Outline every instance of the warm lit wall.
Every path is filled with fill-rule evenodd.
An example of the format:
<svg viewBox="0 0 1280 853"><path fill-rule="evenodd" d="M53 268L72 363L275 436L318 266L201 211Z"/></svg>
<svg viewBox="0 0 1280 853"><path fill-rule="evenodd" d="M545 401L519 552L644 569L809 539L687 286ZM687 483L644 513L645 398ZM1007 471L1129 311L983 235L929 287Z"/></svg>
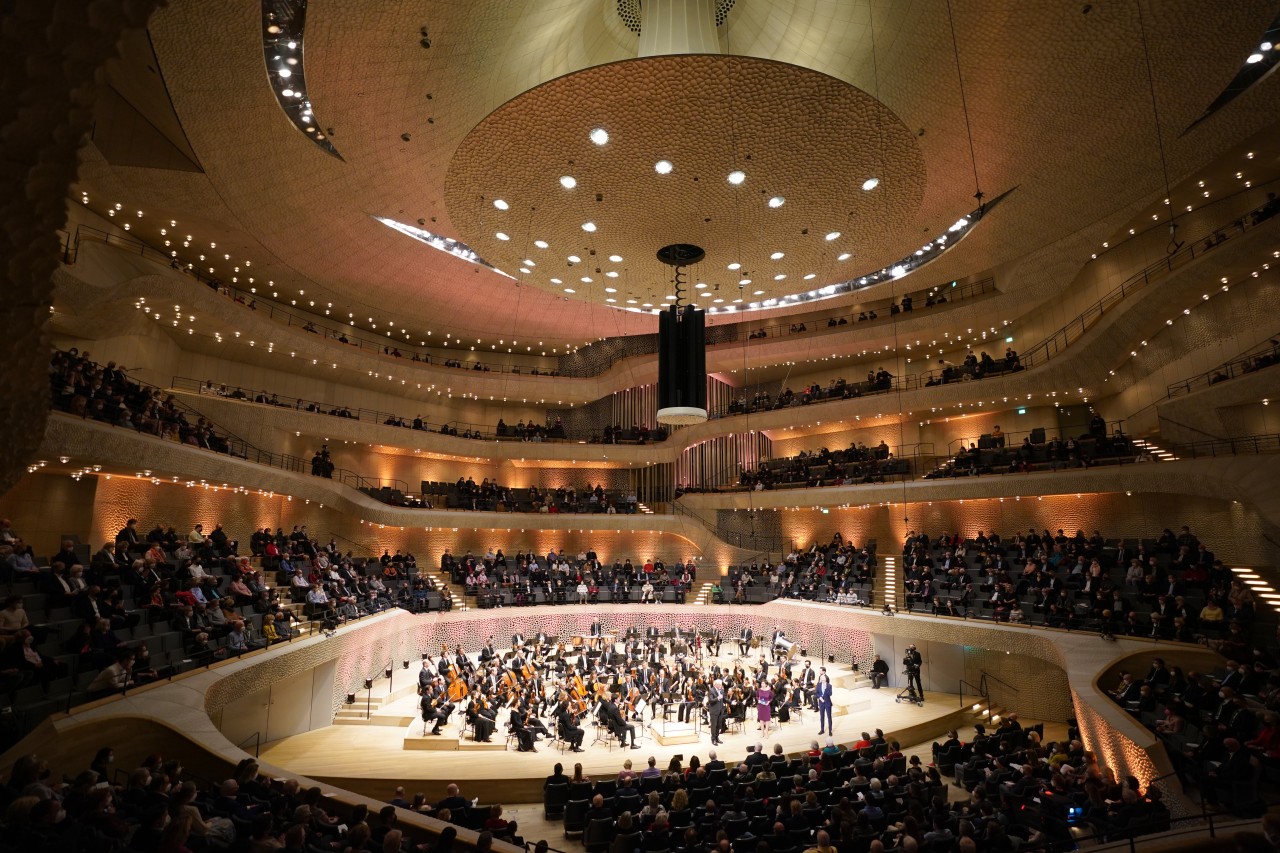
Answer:
<svg viewBox="0 0 1280 853"><path fill-rule="evenodd" d="M77 482L65 474L42 473L25 475L9 492L0 495L0 516L11 520L14 529L23 540L32 546L37 556L50 556L58 551L63 533L73 535L97 550L105 540L113 540L119 526L103 535L94 523L94 502L96 478L86 477Z"/></svg>

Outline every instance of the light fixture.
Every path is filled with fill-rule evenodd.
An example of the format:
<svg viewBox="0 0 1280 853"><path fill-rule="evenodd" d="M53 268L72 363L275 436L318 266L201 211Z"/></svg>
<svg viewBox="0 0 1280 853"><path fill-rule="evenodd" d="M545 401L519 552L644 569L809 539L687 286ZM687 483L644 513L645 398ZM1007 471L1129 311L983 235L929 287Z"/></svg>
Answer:
<svg viewBox="0 0 1280 853"><path fill-rule="evenodd" d="M622 256L614 254L609 256L609 260L614 263L618 263L622 262L623 258Z"/></svg>
<svg viewBox="0 0 1280 853"><path fill-rule="evenodd" d="M744 182L746 177L745 172L738 170L733 170L727 177L728 182L734 185L740 185Z"/></svg>
<svg viewBox="0 0 1280 853"><path fill-rule="evenodd" d="M875 177L871 177L864 181L862 185L863 191L870 191L877 187L879 183L879 179Z"/></svg>
<svg viewBox="0 0 1280 853"><path fill-rule="evenodd" d="M594 222L589 221L582 224L581 229L589 233L593 233L598 229Z"/></svg>
<svg viewBox="0 0 1280 853"><path fill-rule="evenodd" d="M550 246L546 241L542 240L535 240L534 243L535 246L540 249L546 249Z"/></svg>
<svg viewBox="0 0 1280 853"><path fill-rule="evenodd" d="M602 146L608 143L609 139L609 134L604 128L596 128L591 131L590 136L591 141L598 146Z"/></svg>
<svg viewBox="0 0 1280 853"><path fill-rule="evenodd" d="M568 255L567 260L571 263L577 263L581 261L581 257L574 255Z"/></svg>
<svg viewBox="0 0 1280 853"><path fill-rule="evenodd" d="M572 176L566 175L559 179L560 184L566 189L572 189L576 187L577 183L576 179Z"/></svg>
<svg viewBox="0 0 1280 853"><path fill-rule="evenodd" d="M851 253L846 252L839 255L838 258L839 261L843 261L847 260L852 256Z"/></svg>
<svg viewBox="0 0 1280 853"><path fill-rule="evenodd" d="M657 173L665 175L671 173L673 169L673 164L669 161L664 159L657 162L654 168Z"/></svg>
<svg viewBox="0 0 1280 853"><path fill-rule="evenodd" d="M494 199L493 206L498 209L504 211L508 209L509 207L508 203L502 199Z"/></svg>
<svg viewBox="0 0 1280 853"><path fill-rule="evenodd" d="M741 264L736 262L730 263L727 267L727 269L732 270L737 270L741 268Z"/></svg>
<svg viewBox="0 0 1280 853"><path fill-rule="evenodd" d="M1262 61L1264 58L1261 53L1252 53L1247 57L1246 62L1249 64L1255 64Z"/></svg>
<svg viewBox="0 0 1280 853"><path fill-rule="evenodd" d="M502 232L497 232L495 235L498 240L503 241L507 241L511 238L506 233Z"/></svg>
<svg viewBox="0 0 1280 853"><path fill-rule="evenodd" d="M825 240L829 241L833 241L841 236L841 232L837 231L826 233Z"/></svg>
<svg viewBox="0 0 1280 853"><path fill-rule="evenodd" d="M770 257L773 260L780 260L785 256L783 252L778 251L771 254Z"/></svg>
<svg viewBox="0 0 1280 853"><path fill-rule="evenodd" d="M768 206L775 209L781 207L785 202L785 198L781 196L774 196L768 200Z"/></svg>

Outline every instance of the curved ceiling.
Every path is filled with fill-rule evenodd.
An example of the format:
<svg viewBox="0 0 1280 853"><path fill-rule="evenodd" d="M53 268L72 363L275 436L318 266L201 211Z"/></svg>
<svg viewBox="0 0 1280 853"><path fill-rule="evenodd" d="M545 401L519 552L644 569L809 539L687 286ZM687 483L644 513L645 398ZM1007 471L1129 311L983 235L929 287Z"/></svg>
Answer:
<svg viewBox="0 0 1280 853"><path fill-rule="evenodd" d="M426 0L310 0L305 45L309 97L346 162L322 153L289 122L275 101L263 63L261 19L254 5L181 0L156 13L149 30L175 112L205 174L112 164L90 149L79 186L97 202L145 211L132 233L159 243L158 228L176 220L195 245L218 244L207 261L226 277L243 258L284 300L382 331L392 319L404 341L450 332L477 337L533 337L562 345L653 329L654 318L615 311L601 301L516 284L494 271L436 251L385 227L373 217L386 217L466 242L490 240L492 216L454 200L493 194L467 141L507 101L572 72L625 67L639 42L607 0L550 0L544 3ZM988 196L1020 188L983 226L929 267L950 279L994 267L1099 229L1107 216L1147 201L1164 187L1134 6L1126 4L1002 4L998 9L962 3L952 5L979 184ZM945 0L884 4L826 1L791 4L737 0L718 34L727 53L796 66L796 79L832 78L849 93L871 93L896 117L906 186L877 188L903 195L863 217L851 233L869 265L905 255L972 208L975 185ZM1214 27L1202 27L1203 5L1186 0L1143 6L1168 165L1175 180L1272 122L1280 107L1280 84L1271 78L1184 136L1178 135L1230 81L1275 13L1269 4L1228 4L1214 9ZM705 196L680 188L661 206L639 191L629 196L616 175L620 204L607 221L627 224L648 243L660 238L667 213L728 205L724 186ZM825 188L837 166L854 173L848 140L824 140L836 164L793 162L787 205L769 213L842 212ZM808 144L795 119L790 100L775 115L757 108L740 131ZM601 98L578 110L564 90L554 139L573 140L618 99ZM487 153L514 152L521 169L554 175L547 144L489 138ZM788 276L814 271L816 287L855 275L802 250ZM744 245L769 246L780 235L766 217L735 226ZM757 104L786 99L764 77L732 90ZM1065 283L1085 257L1038 265ZM714 92L714 80L688 69L691 90ZM1001 287L1043 286L1034 271ZM519 253L483 244L506 264ZM711 159L719 144L688 154ZM454 187L450 167L471 177ZM528 205L550 203L529 190ZM627 98L653 95L635 88Z"/></svg>

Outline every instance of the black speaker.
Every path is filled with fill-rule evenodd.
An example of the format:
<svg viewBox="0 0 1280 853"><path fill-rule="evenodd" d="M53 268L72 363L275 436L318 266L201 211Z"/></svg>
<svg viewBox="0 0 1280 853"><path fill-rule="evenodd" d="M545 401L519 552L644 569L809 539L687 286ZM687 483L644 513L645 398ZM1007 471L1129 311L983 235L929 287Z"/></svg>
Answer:
<svg viewBox="0 0 1280 853"><path fill-rule="evenodd" d="M661 423L677 425L699 423L706 421L705 313L690 304L681 309L673 305L659 315L659 371L657 420Z"/></svg>

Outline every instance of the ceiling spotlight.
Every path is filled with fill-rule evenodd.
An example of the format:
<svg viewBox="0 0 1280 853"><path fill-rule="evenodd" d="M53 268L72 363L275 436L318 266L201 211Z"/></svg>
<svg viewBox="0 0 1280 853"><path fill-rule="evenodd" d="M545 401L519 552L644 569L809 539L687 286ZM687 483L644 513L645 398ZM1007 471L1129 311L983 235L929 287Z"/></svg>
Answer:
<svg viewBox="0 0 1280 853"><path fill-rule="evenodd" d="M590 134L590 138L593 143L599 146L605 145L609 140L609 134L604 128L594 128Z"/></svg>
<svg viewBox="0 0 1280 853"><path fill-rule="evenodd" d="M504 211L508 209L509 207L508 203L502 199L495 199L493 202L493 206L498 209Z"/></svg>
<svg viewBox="0 0 1280 853"><path fill-rule="evenodd" d="M281 78L289 78L292 74L291 70L286 68L278 69L278 73Z"/></svg>
<svg viewBox="0 0 1280 853"><path fill-rule="evenodd" d="M841 236L841 232L834 231L829 233L825 236L825 240L829 241L833 241Z"/></svg>
<svg viewBox="0 0 1280 853"><path fill-rule="evenodd" d="M655 171L659 174L663 174L663 175L671 173L673 169L673 164L667 160L660 160L655 165Z"/></svg>
<svg viewBox="0 0 1280 853"><path fill-rule="evenodd" d="M603 289L607 293L616 293L618 289L610 287L607 287Z"/></svg>
<svg viewBox="0 0 1280 853"><path fill-rule="evenodd" d="M773 260L780 260L785 256L783 252L778 251L771 254L770 257Z"/></svg>
<svg viewBox="0 0 1280 853"><path fill-rule="evenodd" d="M780 208L785 202L785 198L781 196L776 196L769 199L768 206L772 208Z"/></svg>
<svg viewBox="0 0 1280 853"><path fill-rule="evenodd" d="M571 263L577 263L581 261L581 257L574 255L568 255L567 260Z"/></svg>
<svg viewBox="0 0 1280 853"><path fill-rule="evenodd" d="M1255 64L1262 61L1264 58L1261 53L1252 53L1247 57L1246 62L1249 64Z"/></svg>
<svg viewBox="0 0 1280 853"><path fill-rule="evenodd" d="M572 176L566 175L559 179L560 184L566 189L572 189L576 187L577 183L576 179Z"/></svg>
<svg viewBox="0 0 1280 853"><path fill-rule="evenodd" d="M745 172L740 170L736 170L729 173L727 177L728 182L734 185L740 185L744 182L746 177Z"/></svg>
<svg viewBox="0 0 1280 853"><path fill-rule="evenodd" d="M843 261L847 260L851 257L851 253L846 252L839 255L838 258L839 261Z"/></svg>
<svg viewBox="0 0 1280 853"><path fill-rule="evenodd" d="M736 262L728 264L727 269L736 271L741 268L741 264Z"/></svg>
<svg viewBox="0 0 1280 853"><path fill-rule="evenodd" d="M609 256L609 260L614 263L619 263L623 261L623 257L619 255L614 254Z"/></svg>
<svg viewBox="0 0 1280 853"><path fill-rule="evenodd" d="M597 227L594 222L588 221L581 226L583 230L590 233L596 231Z"/></svg>
<svg viewBox="0 0 1280 853"><path fill-rule="evenodd" d="M875 177L871 177L864 181L861 188L865 191L870 191L877 187L879 183L879 179Z"/></svg>
<svg viewBox="0 0 1280 853"><path fill-rule="evenodd" d="M498 239L502 241L507 241L511 238L506 233L502 232L497 232L495 236Z"/></svg>
<svg viewBox="0 0 1280 853"><path fill-rule="evenodd" d="M540 249L546 249L550 246L546 241L542 240L535 240L534 243L535 246Z"/></svg>

